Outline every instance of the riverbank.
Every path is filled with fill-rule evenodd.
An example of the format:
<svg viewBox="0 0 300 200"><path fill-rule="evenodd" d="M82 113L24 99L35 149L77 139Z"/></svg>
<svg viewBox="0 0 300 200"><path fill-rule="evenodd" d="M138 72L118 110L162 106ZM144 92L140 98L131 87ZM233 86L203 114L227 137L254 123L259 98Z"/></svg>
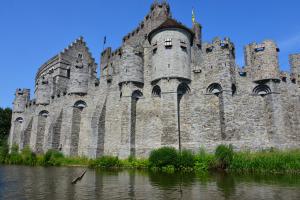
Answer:
<svg viewBox="0 0 300 200"><path fill-rule="evenodd" d="M219 145L214 154L208 153L203 149L201 149L196 154L186 150L179 152L175 148L165 147L158 149L152 151L148 159L137 159L133 157L122 160L117 157L105 156L95 159L90 159L83 157L72 158L63 156L63 154L54 150L50 150L43 155L37 155L31 151L28 147L19 152L18 147L13 145L10 154L6 145L2 145L0 148L0 163L3 164L18 165L41 166L65 166L72 167L77 166L95 168L115 168L150 169L156 171L162 171L170 173L178 171L188 172L193 171L201 172L214 171L240 172L257 173L274 173L300 174L300 149L294 150L281 151L273 149L256 152L234 152L231 146Z"/></svg>

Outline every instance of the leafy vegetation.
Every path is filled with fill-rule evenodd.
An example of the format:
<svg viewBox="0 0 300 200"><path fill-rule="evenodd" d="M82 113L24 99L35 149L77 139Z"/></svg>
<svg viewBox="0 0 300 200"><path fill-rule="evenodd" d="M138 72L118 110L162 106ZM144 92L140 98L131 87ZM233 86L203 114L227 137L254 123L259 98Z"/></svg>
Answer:
<svg viewBox="0 0 300 200"><path fill-rule="evenodd" d="M178 163L179 157L178 159L178 154L176 149L172 147L161 147L163 148L156 149L150 152L149 163L151 167L155 167L160 168L170 166L176 166Z"/></svg>
<svg viewBox="0 0 300 200"><path fill-rule="evenodd" d="M187 150L180 152L171 147L161 147L163 148L153 150L150 154L149 159L137 159L133 157L129 157L128 159L121 160L117 157L109 156L105 156L95 159L90 159L83 157L71 158L73 157L65 157L61 152L54 150L49 150L43 155L37 155L28 147L26 147L20 152L17 145L13 145L10 150L10 154L7 144L0 146L0 163L5 164L19 164L33 166L37 165L42 166L88 166L94 168L122 168L145 169L149 168L154 171L162 171L170 173L177 171L192 171L205 172L212 170L220 169L235 172L253 172L276 173L300 173L300 150L281 151L272 149L259 152L234 152L231 146L219 145L214 154L208 153L202 148L197 154Z"/></svg>
<svg viewBox="0 0 300 200"><path fill-rule="evenodd" d="M0 108L0 146L5 145L7 138L8 137L11 124L11 122L12 110L9 108L4 108L6 109Z"/></svg>
<svg viewBox="0 0 300 200"><path fill-rule="evenodd" d="M103 156L93 161L91 161L89 166L95 168L116 168L121 166L120 159L119 161L118 157L108 156Z"/></svg>
<svg viewBox="0 0 300 200"><path fill-rule="evenodd" d="M216 163L216 167L224 170L229 168L231 163L233 159L233 153L234 155L233 148L230 144L229 146L223 145L219 145L216 149L215 153L215 157L217 162Z"/></svg>

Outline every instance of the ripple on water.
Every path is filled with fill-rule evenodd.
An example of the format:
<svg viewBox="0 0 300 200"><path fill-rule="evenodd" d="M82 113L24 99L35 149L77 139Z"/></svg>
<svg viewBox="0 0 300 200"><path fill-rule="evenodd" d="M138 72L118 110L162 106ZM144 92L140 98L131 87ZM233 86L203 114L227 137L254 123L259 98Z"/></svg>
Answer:
<svg viewBox="0 0 300 200"><path fill-rule="evenodd" d="M256 199L282 199L287 200L300 199L300 177L291 175L261 176L263 175L236 175L215 173L213 174L172 174L156 173L145 171L110 171L88 170L82 180L75 185L70 184L73 178L80 174L84 169L80 168L60 168L52 167L48 168L38 167L12 166L0 166L0 199L44 199L48 200L57 199L86 199L90 200L95 199L170 199L203 199L207 200L214 199L241 199L245 200Z"/></svg>

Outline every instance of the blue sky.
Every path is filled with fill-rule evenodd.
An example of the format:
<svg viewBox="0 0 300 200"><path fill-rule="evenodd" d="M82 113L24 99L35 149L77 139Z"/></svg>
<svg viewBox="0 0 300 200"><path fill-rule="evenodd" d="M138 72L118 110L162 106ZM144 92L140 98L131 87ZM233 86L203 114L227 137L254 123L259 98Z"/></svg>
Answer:
<svg viewBox="0 0 300 200"><path fill-rule="evenodd" d="M14 96L15 88L30 88L33 97L35 74L39 66L56 54L81 35L84 37L95 59L99 62L99 57L102 47L103 37L107 35L107 45L116 48L121 44L122 37L136 27L149 10L152 0L48 0L0 0L0 65L1 69L0 78L0 107L11 107ZM279 59L282 70L289 70L288 55L292 53L300 53L300 0L169 0L173 17L191 27L191 9L195 7L196 19L203 25L203 41L211 41L215 36L230 37L235 44L237 52L236 61L241 67L244 63L243 54L243 46L254 41L260 42L264 39L274 39L281 50Z"/></svg>

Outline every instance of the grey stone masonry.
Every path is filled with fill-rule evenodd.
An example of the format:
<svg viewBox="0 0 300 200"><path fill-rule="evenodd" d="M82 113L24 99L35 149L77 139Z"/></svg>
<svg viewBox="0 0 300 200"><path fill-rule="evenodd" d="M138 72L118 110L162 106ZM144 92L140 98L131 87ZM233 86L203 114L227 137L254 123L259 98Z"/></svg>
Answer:
<svg viewBox="0 0 300 200"><path fill-rule="evenodd" d="M35 97L31 99L29 89L17 89L15 94L9 144L17 144L22 149L27 146L37 153L44 153L50 149L55 149L69 156L85 156L92 158L109 155L125 158L129 156L147 157L152 150L164 146L172 146L179 149L189 149L196 152L201 146L212 152L220 144L232 144L236 150L248 150L255 151L274 147L280 149L299 148L300 142L300 54L290 55L291 74L279 71L278 53L279 49L274 41L266 40L261 43L252 43L245 46L245 65L241 70L235 63L235 46L229 38L215 38L210 42L202 42L202 27L198 22L194 22L192 28L188 28L171 17L170 7L168 3L155 1L151 6L150 11L137 27L123 38L122 46L113 51L109 46L100 54L100 79L97 78L97 65L82 37L77 39L65 49L49 60L38 69L35 81Z"/></svg>

